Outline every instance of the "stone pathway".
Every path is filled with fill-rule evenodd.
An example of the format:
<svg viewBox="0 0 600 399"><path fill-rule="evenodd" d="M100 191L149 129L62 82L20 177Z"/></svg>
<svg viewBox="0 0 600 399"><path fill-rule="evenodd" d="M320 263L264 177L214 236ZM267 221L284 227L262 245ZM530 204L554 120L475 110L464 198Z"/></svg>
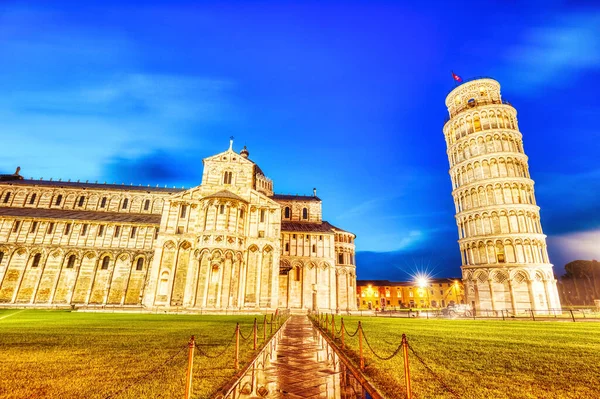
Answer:
<svg viewBox="0 0 600 399"><path fill-rule="evenodd" d="M254 398L322 398L347 399L360 397L353 388L348 385L348 379L340 370L340 366L325 341L321 342L321 338L309 320L307 316L292 316L284 328L282 337L264 368L254 369L255 388L249 397Z"/></svg>

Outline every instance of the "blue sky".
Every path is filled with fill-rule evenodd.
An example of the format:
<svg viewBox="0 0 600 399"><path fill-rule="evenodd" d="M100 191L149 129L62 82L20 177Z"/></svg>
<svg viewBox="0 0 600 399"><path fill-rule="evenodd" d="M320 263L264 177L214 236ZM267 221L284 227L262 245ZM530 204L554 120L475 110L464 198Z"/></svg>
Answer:
<svg viewBox="0 0 600 399"><path fill-rule="evenodd" d="M491 76L501 82L503 94L517 109L551 257L558 275L568 260L600 258L600 99L600 5L595 2L479 2L475 8L472 2L341 2L183 2L87 1L4 2L0 3L0 132L2 151L0 170L5 174L20 165L24 176L191 187L200 183L202 158L225 150L232 134L238 150L246 143L253 158L274 181L276 192L309 194L317 187L327 221L357 233L358 278L402 279L422 268L437 276L460 276L460 258L442 126L447 113L443 100L454 86L450 70L464 77Z"/></svg>

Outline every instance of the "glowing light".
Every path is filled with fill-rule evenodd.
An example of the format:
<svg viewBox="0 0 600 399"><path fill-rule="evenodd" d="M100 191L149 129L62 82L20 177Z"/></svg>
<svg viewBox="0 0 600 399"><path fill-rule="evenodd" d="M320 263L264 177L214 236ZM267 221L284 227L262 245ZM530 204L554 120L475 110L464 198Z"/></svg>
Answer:
<svg viewBox="0 0 600 399"><path fill-rule="evenodd" d="M420 288L424 288L428 286L429 284L429 276L425 274L418 274L415 276L415 280L417 284Z"/></svg>

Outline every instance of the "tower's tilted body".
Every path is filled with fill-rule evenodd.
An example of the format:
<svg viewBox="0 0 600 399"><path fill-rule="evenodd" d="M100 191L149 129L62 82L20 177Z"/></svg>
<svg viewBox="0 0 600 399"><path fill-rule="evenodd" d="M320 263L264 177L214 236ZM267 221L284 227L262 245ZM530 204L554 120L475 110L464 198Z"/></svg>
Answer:
<svg viewBox="0 0 600 399"><path fill-rule="evenodd" d="M445 101L450 117L443 128L447 147L459 235L463 278L468 302L478 310L521 312L528 310L544 313L560 307L552 266L549 262L545 239L540 222L539 208L536 204L533 187L534 183L529 174L527 157L524 152L521 134L518 129L516 111L509 103L501 98L499 82L485 78L463 83L450 92Z"/></svg>

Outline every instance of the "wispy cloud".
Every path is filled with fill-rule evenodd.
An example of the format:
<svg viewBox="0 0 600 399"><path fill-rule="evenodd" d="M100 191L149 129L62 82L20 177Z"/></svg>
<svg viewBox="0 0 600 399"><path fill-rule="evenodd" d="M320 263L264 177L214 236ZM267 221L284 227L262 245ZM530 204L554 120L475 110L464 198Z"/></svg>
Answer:
<svg viewBox="0 0 600 399"><path fill-rule="evenodd" d="M556 19L552 23L530 29L521 44L510 49L507 55L507 60L510 64L511 70L511 75L516 77L520 86L535 91L547 84L558 85L567 84L585 70L600 68L600 12L596 11L586 14L568 14Z"/></svg>

